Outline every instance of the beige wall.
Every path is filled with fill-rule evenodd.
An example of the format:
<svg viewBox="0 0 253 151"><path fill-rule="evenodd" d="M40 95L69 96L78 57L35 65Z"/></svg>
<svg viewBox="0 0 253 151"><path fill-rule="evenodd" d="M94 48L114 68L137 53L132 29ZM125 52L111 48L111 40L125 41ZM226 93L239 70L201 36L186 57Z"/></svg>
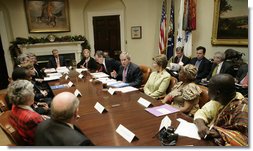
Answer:
<svg viewBox="0 0 253 151"><path fill-rule="evenodd" d="M62 33L53 33L56 35L85 35L90 42L89 30L87 18L89 12L104 12L114 10L118 10L123 12L122 15L124 19L122 21L124 25L123 34L124 36L123 49L129 51L132 57L132 61L138 64L146 64L151 66L152 62L152 57L158 54L158 39L159 25L161 13L162 0L69 0L70 18L71 31ZM195 54L195 48L200 45L204 46L208 49L206 54L207 58L211 58L215 51L224 51L228 48L233 48L246 54L245 60L248 61L248 47L238 47L216 46L211 45L212 24L213 18L213 14L214 0L197 0L197 29L193 33L193 57ZM7 41L12 41L16 37L23 37L34 36L36 37L47 36L47 34L30 34L28 31L24 7L23 0L0 0L0 11L2 10L5 16L5 22L9 35ZM131 26L142 26L142 39L131 39ZM176 22L180 0L175 0L175 16ZM9 51L5 49L6 55L8 55ZM168 6L168 12L169 10L169 5ZM170 0L167 1L170 3Z"/></svg>

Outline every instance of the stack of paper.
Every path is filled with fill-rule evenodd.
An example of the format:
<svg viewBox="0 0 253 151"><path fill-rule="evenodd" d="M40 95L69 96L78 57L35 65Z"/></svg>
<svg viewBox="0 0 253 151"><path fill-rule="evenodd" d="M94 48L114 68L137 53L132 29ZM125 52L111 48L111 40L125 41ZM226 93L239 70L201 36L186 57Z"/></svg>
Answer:
<svg viewBox="0 0 253 151"><path fill-rule="evenodd" d="M88 69L86 68L77 68L76 70L79 74L83 72L84 71L88 71Z"/></svg>
<svg viewBox="0 0 253 151"><path fill-rule="evenodd" d="M60 89L68 87L68 85L67 84L64 84L60 85L51 86L49 87L53 90Z"/></svg>
<svg viewBox="0 0 253 151"><path fill-rule="evenodd" d="M56 72L55 68L47 68L49 69L45 69L44 72L47 73L51 73Z"/></svg>
<svg viewBox="0 0 253 151"><path fill-rule="evenodd" d="M107 83L111 84L109 83L114 83L118 82L114 79L112 79L105 77L107 78L98 78L97 80L103 83L104 84L109 84Z"/></svg>
<svg viewBox="0 0 253 151"><path fill-rule="evenodd" d="M91 75L95 78L105 78L110 76L102 72L98 72L96 73L91 73Z"/></svg>
<svg viewBox="0 0 253 151"><path fill-rule="evenodd" d="M121 81L119 81L115 82L107 83L107 86L116 87L114 88L119 88L129 86L129 84L127 83L125 83Z"/></svg>
<svg viewBox="0 0 253 151"><path fill-rule="evenodd" d="M69 73L69 69L65 66L63 67L59 67L55 70L59 73Z"/></svg>
<svg viewBox="0 0 253 151"><path fill-rule="evenodd" d="M51 76L49 77L44 77L44 81L49 81L57 80L61 79L57 76Z"/></svg>
<svg viewBox="0 0 253 151"><path fill-rule="evenodd" d="M123 93L132 92L133 91L137 91L138 89L134 87L130 86L126 86L128 87L116 88L113 89L116 91L121 91Z"/></svg>

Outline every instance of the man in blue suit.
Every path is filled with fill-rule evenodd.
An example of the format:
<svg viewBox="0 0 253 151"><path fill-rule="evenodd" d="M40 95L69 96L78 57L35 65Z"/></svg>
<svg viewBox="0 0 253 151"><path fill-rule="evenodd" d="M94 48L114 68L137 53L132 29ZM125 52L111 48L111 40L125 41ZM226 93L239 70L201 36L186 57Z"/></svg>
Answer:
<svg viewBox="0 0 253 151"><path fill-rule="evenodd" d="M138 65L132 63L129 55L127 52L122 52L120 55L121 66L120 67L118 72L114 71L111 74L112 77L116 78L116 79L124 82L129 84L131 86L138 88L140 87L142 83L143 75Z"/></svg>

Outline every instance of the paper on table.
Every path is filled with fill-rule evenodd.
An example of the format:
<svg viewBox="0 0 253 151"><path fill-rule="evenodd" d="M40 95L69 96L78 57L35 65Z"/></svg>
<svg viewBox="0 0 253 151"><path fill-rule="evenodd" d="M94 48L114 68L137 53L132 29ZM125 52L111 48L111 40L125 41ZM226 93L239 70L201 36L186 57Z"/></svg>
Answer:
<svg viewBox="0 0 253 151"><path fill-rule="evenodd" d="M88 71L88 69L86 68L77 68L76 70L79 74L83 71Z"/></svg>
<svg viewBox="0 0 253 151"><path fill-rule="evenodd" d="M144 106L144 107L148 107L151 103L145 99L141 97L140 97L137 102Z"/></svg>
<svg viewBox="0 0 253 151"><path fill-rule="evenodd" d="M164 104L164 105L148 108L144 109L147 111L156 116L160 116L173 113L176 112L180 111L179 110L167 104Z"/></svg>
<svg viewBox="0 0 253 151"><path fill-rule="evenodd" d="M57 80L61 79L57 76L52 76L50 77L44 77L44 81L49 81Z"/></svg>
<svg viewBox="0 0 253 151"><path fill-rule="evenodd" d="M118 88L113 89L116 91L121 91L123 93L132 92L133 91L137 91L138 89L134 87L130 86L126 86L128 87Z"/></svg>
<svg viewBox="0 0 253 151"><path fill-rule="evenodd" d="M198 134L198 130L197 126L193 123L188 122L180 118L178 119L177 119L180 123L175 131L175 133L179 134L180 136L184 136L200 140L201 139L199 135Z"/></svg>
<svg viewBox="0 0 253 151"><path fill-rule="evenodd" d="M44 70L45 73L49 73L56 72L55 68L48 68Z"/></svg>
<svg viewBox="0 0 253 151"><path fill-rule="evenodd" d="M91 73L91 75L95 78L102 78L109 77L109 75L102 72L99 72L95 73Z"/></svg>

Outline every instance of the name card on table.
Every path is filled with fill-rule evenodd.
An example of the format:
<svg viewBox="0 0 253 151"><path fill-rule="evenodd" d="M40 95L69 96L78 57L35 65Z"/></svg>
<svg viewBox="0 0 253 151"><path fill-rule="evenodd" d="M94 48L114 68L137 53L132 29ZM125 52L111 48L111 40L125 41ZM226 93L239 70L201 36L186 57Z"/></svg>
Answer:
<svg viewBox="0 0 253 151"><path fill-rule="evenodd" d="M73 82L69 81L68 86L71 87L73 86Z"/></svg>
<svg viewBox="0 0 253 151"><path fill-rule="evenodd" d="M78 97L78 96L82 96L79 90L77 88L74 93L74 95Z"/></svg>
<svg viewBox="0 0 253 151"><path fill-rule="evenodd" d="M148 101L141 97L140 97L138 101L136 101L145 107L147 107L152 103Z"/></svg>
<svg viewBox="0 0 253 151"><path fill-rule="evenodd" d="M69 76L67 74L65 77L65 80L69 79Z"/></svg>
<svg viewBox="0 0 253 151"><path fill-rule="evenodd" d="M105 111L105 107L98 102L97 102L94 107L99 113L103 113L101 112Z"/></svg>
<svg viewBox="0 0 253 151"><path fill-rule="evenodd" d="M124 126L120 124L116 130L116 132L120 135L130 143L131 143L134 138L135 138L135 134L133 133L125 127Z"/></svg>
<svg viewBox="0 0 253 151"><path fill-rule="evenodd" d="M171 121L169 117L167 116L165 116L162 120L160 126L159 131L164 127L167 129L170 125L171 127Z"/></svg>
<svg viewBox="0 0 253 151"><path fill-rule="evenodd" d="M115 92L116 91L112 88L109 88L108 91L112 96Z"/></svg>
<svg viewBox="0 0 253 151"><path fill-rule="evenodd" d="M79 74L78 78L79 77L81 80L83 78L83 74Z"/></svg>

